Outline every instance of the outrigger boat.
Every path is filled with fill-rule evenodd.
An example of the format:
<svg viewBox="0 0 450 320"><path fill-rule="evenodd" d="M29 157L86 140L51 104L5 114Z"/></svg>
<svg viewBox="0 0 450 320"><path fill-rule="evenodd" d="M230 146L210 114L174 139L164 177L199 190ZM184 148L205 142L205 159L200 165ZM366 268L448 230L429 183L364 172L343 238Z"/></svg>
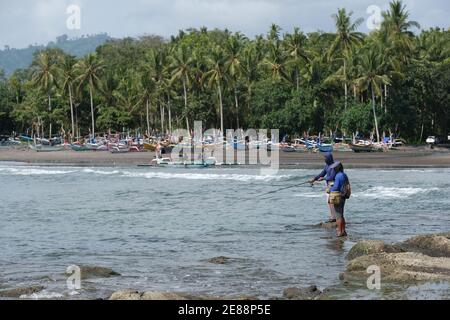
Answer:
<svg viewBox="0 0 450 320"><path fill-rule="evenodd" d="M381 148L377 147L372 144L350 144L349 146L355 153L372 152L381 152L384 150Z"/></svg>
<svg viewBox="0 0 450 320"><path fill-rule="evenodd" d="M55 152L62 151L66 148L62 145L53 146L47 145L43 145L40 144L36 145L30 145L30 149L35 151L38 152Z"/></svg>

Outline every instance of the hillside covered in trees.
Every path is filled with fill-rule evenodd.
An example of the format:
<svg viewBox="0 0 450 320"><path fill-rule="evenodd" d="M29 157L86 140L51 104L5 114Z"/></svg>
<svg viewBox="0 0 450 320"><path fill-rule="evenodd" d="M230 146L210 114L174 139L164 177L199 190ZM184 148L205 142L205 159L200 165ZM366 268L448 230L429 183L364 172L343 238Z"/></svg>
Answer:
<svg viewBox="0 0 450 320"><path fill-rule="evenodd" d="M98 48L95 53L79 58L65 54L61 49L47 48L35 54L32 65L28 68L14 72L11 76L0 75L0 131L4 133L16 132L55 132L63 128L84 135L90 132L105 132L109 130L139 129L143 132L167 132L176 128L192 128L194 121L201 120L207 128L279 128L282 134L299 135L305 133L333 132L350 135L356 131L381 139L383 132L400 136L411 142L421 141L429 134L446 134L450 132L450 31L437 29L421 30L418 22L410 21L408 11L401 1L393 1L386 12L380 29L366 35L358 31L362 21L343 8L332 16L336 25L335 33L314 32L306 34L299 29L283 30L273 24L266 34L250 39L240 33L232 33L227 30L185 30L167 40L157 37L129 38L109 41Z"/></svg>
<svg viewBox="0 0 450 320"><path fill-rule="evenodd" d="M79 38L69 39L67 35L63 35L57 38L56 41L48 43L47 45L31 45L27 48L21 49L17 49L6 47L2 50L0 50L0 68L8 75L12 74L15 70L28 68L32 62L34 54L38 51L44 50L48 48L58 48L69 54L79 58L95 51L97 47L103 44L111 38L106 34L99 34L97 35L93 35L83 36Z"/></svg>

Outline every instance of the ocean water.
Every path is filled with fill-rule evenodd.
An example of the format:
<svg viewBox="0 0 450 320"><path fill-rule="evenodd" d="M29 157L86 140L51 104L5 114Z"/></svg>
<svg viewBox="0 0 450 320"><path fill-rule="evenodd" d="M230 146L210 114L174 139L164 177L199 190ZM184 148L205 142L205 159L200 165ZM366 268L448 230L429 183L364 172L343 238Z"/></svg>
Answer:
<svg viewBox="0 0 450 320"><path fill-rule="evenodd" d="M281 295L284 288L315 284L321 289L340 285L338 275L345 270L347 252L360 239L380 239L390 242L402 241L414 235L450 231L450 169L417 170L347 170L353 189L353 196L347 205L349 241L336 240L334 231L315 227L328 217L323 186L306 186L276 191L288 186L298 184L317 174L317 170L280 170L277 175L262 175L259 171L244 168L190 169L134 168L127 167L103 168L30 166L14 163L4 164L0 165L0 289L40 284L47 288L43 292L23 298L40 299L83 299L106 298L115 290L130 288L141 290L170 291L226 296L253 295L267 298ZM449 284L438 284L425 287L409 288L389 296L363 289L341 290L337 298L423 298L424 292L429 292L428 298L449 298ZM88 265L108 267L120 273L119 277L82 280L82 289L75 291L67 287L65 271L69 265ZM217 256L233 257L228 265L213 265L207 260Z"/></svg>

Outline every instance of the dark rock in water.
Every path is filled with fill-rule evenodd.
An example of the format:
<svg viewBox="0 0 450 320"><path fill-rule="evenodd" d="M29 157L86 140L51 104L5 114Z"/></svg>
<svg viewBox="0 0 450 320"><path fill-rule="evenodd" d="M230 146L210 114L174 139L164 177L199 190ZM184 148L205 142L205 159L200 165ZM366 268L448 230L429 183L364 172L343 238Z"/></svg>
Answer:
<svg viewBox="0 0 450 320"><path fill-rule="evenodd" d="M313 285L306 288L298 288L294 287L285 289L283 293L283 298L291 300L313 300L319 298L324 293L318 289L317 286Z"/></svg>
<svg viewBox="0 0 450 320"><path fill-rule="evenodd" d="M230 262L231 258L223 256L218 256L220 257L215 257L207 261L210 263L215 264L226 264Z"/></svg>
<svg viewBox="0 0 450 320"><path fill-rule="evenodd" d="M81 272L81 277L82 279L95 278L106 278L116 276L120 276L120 274L109 268L102 267L96 266L80 266Z"/></svg>
<svg viewBox="0 0 450 320"><path fill-rule="evenodd" d="M0 290L0 297L11 298L19 298L24 295L29 295L40 292L41 291L45 289L45 286L36 285L34 286L16 288L12 289Z"/></svg>

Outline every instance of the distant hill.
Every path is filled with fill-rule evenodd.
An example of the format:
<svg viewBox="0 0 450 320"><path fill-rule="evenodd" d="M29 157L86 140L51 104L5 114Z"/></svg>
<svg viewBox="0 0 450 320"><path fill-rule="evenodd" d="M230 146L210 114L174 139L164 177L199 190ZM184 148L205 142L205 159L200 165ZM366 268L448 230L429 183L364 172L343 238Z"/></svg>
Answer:
<svg viewBox="0 0 450 320"><path fill-rule="evenodd" d="M31 63L35 52L42 49L56 47L61 49L67 53L79 57L95 51L97 47L103 44L107 41L111 39L107 34L99 34L95 35L83 36L79 38L69 39L67 35L63 35L57 38L55 42L51 42L46 45L31 45L27 48L23 49L15 49L6 47L4 50L0 50L0 70L3 69L7 75L9 75L18 69L27 68Z"/></svg>

